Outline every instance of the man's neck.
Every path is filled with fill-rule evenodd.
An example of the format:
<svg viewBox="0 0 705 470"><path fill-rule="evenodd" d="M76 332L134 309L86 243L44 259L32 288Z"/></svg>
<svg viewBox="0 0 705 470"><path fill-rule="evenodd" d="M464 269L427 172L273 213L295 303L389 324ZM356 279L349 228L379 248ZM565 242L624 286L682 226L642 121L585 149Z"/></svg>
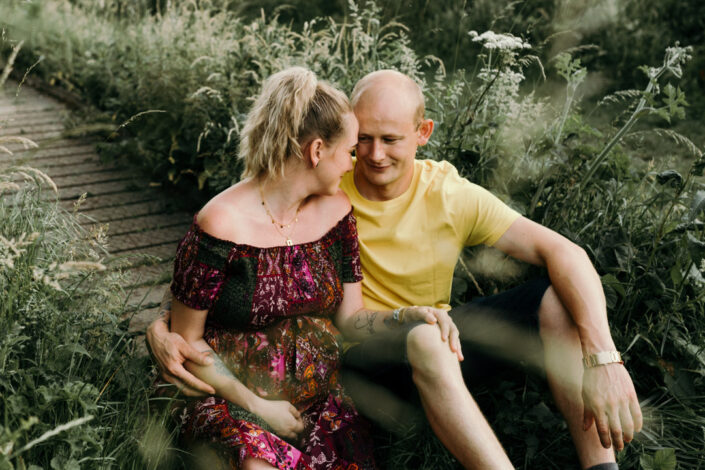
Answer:
<svg viewBox="0 0 705 470"><path fill-rule="evenodd" d="M388 185L374 185L369 183L364 177L356 164L353 175L353 181L357 190L363 198L372 201L388 201L399 197L407 191L411 185L414 175L413 171L401 178Z"/></svg>

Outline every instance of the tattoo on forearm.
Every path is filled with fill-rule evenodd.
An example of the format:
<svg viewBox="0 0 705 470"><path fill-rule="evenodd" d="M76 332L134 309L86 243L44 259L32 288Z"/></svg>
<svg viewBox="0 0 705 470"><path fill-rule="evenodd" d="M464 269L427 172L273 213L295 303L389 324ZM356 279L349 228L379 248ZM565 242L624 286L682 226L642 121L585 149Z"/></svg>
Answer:
<svg viewBox="0 0 705 470"><path fill-rule="evenodd" d="M216 370L219 374L229 378L236 379L235 375L230 371L220 358L217 353L215 353L212 349L208 349L201 352L205 352L210 353L210 355L214 360L213 364Z"/></svg>
<svg viewBox="0 0 705 470"><path fill-rule="evenodd" d="M354 327L357 329L367 329L368 333L371 335L375 333L374 322L379 312L366 312L359 314L355 320Z"/></svg>
<svg viewBox="0 0 705 470"><path fill-rule="evenodd" d="M385 326L389 329L394 329L398 328L401 324L400 322L395 320L390 316L389 316L385 318L384 318L383 322Z"/></svg>

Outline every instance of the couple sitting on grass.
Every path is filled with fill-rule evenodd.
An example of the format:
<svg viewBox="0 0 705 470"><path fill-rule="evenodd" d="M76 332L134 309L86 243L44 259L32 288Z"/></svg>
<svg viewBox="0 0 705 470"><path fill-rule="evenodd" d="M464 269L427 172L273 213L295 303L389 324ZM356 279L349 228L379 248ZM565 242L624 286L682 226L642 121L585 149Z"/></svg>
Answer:
<svg viewBox="0 0 705 470"><path fill-rule="evenodd" d="M167 381L180 386L189 397L180 413L182 441L209 444L234 469L376 469L367 427L352 402L373 420L382 420L397 404L387 405L390 395L422 407L436 435L465 468L512 468L512 464L465 386L499 364L495 359L471 350L477 342L525 338L525 358L537 352L530 346L540 344L548 383L571 432L582 468L616 469L614 449L621 450L643 424L634 387L611 338L600 279L584 251L562 236L519 215L487 191L463 179L449 163L415 159L417 147L428 143L434 122L425 118L423 92L411 78L389 69L372 73L357 82L351 100L304 68L291 68L270 76L254 104L242 133L240 152L245 168L242 180L211 199L198 214L178 248L171 291L174 299L165 315L150 326L147 339ZM477 299L452 311L448 305L454 267L464 246L490 245L517 259L547 268L549 280L536 280L497 295ZM342 337L353 345L342 351Z"/></svg>

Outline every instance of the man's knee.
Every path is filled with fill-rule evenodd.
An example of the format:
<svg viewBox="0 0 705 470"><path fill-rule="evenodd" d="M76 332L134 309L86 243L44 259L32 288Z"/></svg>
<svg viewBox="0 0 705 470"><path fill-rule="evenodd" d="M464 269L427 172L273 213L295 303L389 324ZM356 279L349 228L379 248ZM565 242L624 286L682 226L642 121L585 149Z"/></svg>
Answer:
<svg viewBox="0 0 705 470"><path fill-rule="evenodd" d="M541 337L545 339L548 336L565 338L572 337L577 333L577 327L570 314L565 307L552 286L549 286L542 299L539 308L539 329Z"/></svg>
<svg viewBox="0 0 705 470"><path fill-rule="evenodd" d="M454 361L457 363L457 357L451 351L448 342L443 342L438 326L429 324L420 324L409 331L407 338L407 356L415 376L422 374L427 377L434 377L439 376L446 372L448 367L448 363Z"/></svg>

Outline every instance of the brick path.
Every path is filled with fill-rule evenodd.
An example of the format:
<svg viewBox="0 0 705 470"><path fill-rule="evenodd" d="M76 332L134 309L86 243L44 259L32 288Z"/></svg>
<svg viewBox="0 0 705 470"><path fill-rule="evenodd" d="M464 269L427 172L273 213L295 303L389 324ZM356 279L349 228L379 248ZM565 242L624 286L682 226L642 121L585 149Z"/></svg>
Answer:
<svg viewBox="0 0 705 470"><path fill-rule="evenodd" d="M0 136L22 136L30 139L39 145L39 149L25 150L18 143L7 146L14 152L13 156L0 152L0 168L20 164L36 167L49 175L59 188L59 204L69 210L80 195L86 193L87 198L78 211L84 216L81 220L87 227L93 223L108 224L110 266L114 260L128 265L125 288L128 293L127 304L132 315L131 327L132 331L143 331L146 325L155 317L158 304L170 278L173 257L178 240L183 236L191 220L191 215L173 208L165 194L149 186L149 182L130 169L116 164L102 164L95 150L96 138L72 138L64 123L69 111L63 104L26 86L22 88L19 97L15 97L17 83L6 83L4 95L0 90Z"/></svg>

